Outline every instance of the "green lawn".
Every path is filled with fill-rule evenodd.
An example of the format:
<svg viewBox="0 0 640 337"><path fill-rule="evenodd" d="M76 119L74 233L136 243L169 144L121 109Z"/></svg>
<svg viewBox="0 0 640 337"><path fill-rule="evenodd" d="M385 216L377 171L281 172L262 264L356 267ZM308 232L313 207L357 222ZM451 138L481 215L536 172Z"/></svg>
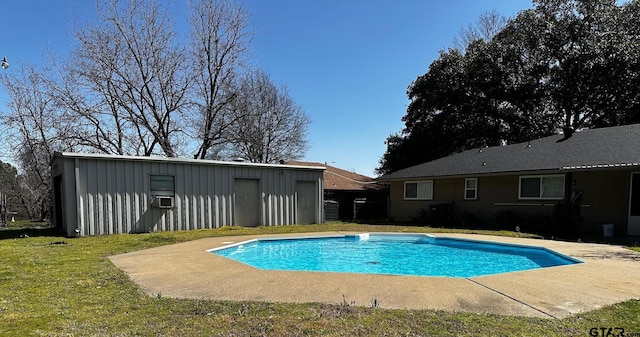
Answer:
<svg viewBox="0 0 640 337"><path fill-rule="evenodd" d="M389 231L428 232L443 231L435 228L413 227L369 226L350 224L324 224L326 225L270 227L253 229L229 228L214 230L73 238L54 236L45 230L29 230L19 226L0 231L0 336L326 336L509 336L520 335L543 336L597 336L602 336L602 330L590 330L594 328L623 327L627 332L640 333L640 301L634 300L559 320L421 310L392 310L354 306L343 302L342 294L335 294L335 304L278 304L258 302L232 302L201 300L179 300L160 297L148 297L123 273L106 258L110 255L213 236L321 231ZM487 234L516 235L510 232L481 232ZM19 238L25 232L29 237Z"/></svg>

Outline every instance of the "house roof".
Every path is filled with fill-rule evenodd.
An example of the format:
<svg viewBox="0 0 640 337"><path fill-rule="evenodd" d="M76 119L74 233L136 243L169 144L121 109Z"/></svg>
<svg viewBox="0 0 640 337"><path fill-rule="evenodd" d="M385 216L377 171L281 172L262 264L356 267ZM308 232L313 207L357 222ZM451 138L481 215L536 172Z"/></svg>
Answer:
<svg viewBox="0 0 640 337"><path fill-rule="evenodd" d="M640 167L640 124L585 130L576 132L570 137L565 140L563 135L555 135L523 143L469 150L387 174L377 179L381 181L403 180L408 178L460 176L507 173L511 172L581 170L621 167Z"/></svg>
<svg viewBox="0 0 640 337"><path fill-rule="evenodd" d="M290 165L313 166L325 167L324 176L324 190L363 191L379 190L385 187L381 184L380 184L373 178L345 170L326 164L314 162L289 161L284 164Z"/></svg>

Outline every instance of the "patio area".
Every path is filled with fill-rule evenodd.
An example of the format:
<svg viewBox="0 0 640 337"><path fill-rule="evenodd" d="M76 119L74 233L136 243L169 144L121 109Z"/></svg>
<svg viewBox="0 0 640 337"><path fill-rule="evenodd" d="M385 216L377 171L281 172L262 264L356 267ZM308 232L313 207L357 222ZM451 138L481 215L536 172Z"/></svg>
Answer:
<svg viewBox="0 0 640 337"><path fill-rule="evenodd" d="M123 271L149 295L179 298L243 301L340 303L344 300L355 305L369 306L375 301L379 307L399 309L429 309L550 318L560 318L623 301L640 298L640 254L620 246L467 234L448 234L433 235L546 247L585 262L580 264L469 278L430 277L260 270L216 255L205 250L255 238L258 236L239 236L210 238L138 251L109 257L112 262ZM315 235L319 236L351 233L324 232L304 235ZM302 236L302 234L266 235L260 237Z"/></svg>

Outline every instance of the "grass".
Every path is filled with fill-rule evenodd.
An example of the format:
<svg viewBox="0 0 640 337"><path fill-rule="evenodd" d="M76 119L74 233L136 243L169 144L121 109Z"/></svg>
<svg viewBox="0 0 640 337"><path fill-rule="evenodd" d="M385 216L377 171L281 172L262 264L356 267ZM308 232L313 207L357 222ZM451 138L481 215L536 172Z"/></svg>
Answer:
<svg viewBox="0 0 640 337"><path fill-rule="evenodd" d="M383 231L406 232L468 231L416 227L372 226L334 223L325 225L268 227L251 229L230 227L220 229L146 234L129 234L93 237L67 238L53 235L48 229L33 230L21 224L0 231L0 332L0 336L373 336L476 336L480 335L507 336L594 336L590 330L595 327L624 327L627 332L640 332L640 301L633 300L560 320L424 310L394 310L355 306L348 303L337 293L335 304L281 304L258 302L234 302L203 300L186 300L147 296L122 272L106 258L110 255L207 237L254 234L329 231ZM481 234L518 235L512 232L473 231Z"/></svg>

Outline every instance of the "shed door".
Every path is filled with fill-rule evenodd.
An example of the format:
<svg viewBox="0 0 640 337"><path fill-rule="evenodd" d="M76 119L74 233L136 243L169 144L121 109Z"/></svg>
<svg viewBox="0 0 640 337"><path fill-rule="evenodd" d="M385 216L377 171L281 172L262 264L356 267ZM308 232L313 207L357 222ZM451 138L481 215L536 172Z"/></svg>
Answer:
<svg viewBox="0 0 640 337"><path fill-rule="evenodd" d="M316 215L316 185L315 181L298 181L296 185L297 203L297 224L311 224L317 222Z"/></svg>
<svg viewBox="0 0 640 337"><path fill-rule="evenodd" d="M627 235L640 235L640 173L632 173L631 176L630 201L629 212L629 218L627 230Z"/></svg>
<svg viewBox="0 0 640 337"><path fill-rule="evenodd" d="M54 190L54 205L55 227L58 229L63 229L63 211L62 194L63 196L62 189L62 175L54 177L54 184L53 188Z"/></svg>
<svg viewBox="0 0 640 337"><path fill-rule="evenodd" d="M237 226L254 227L260 225L260 205L259 180L253 179L236 179L234 188L235 196L235 225Z"/></svg>

